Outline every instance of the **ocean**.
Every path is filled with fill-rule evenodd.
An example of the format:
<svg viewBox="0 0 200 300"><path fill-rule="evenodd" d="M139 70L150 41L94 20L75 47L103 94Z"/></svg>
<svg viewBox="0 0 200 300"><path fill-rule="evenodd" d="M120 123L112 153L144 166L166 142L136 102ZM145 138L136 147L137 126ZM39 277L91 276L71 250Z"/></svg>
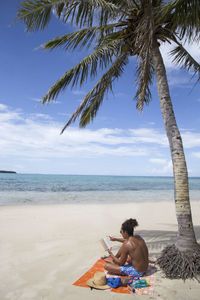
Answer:
<svg viewBox="0 0 200 300"><path fill-rule="evenodd" d="M0 174L0 205L19 205L28 204L37 205L41 204L82 203L113 203L150 201L154 202L163 201L173 201L173 197L174 193L173 188L173 177L123 176L77 175L52 175L30 174ZM189 178L190 194L191 200L198 201L200 200L200 177Z"/></svg>

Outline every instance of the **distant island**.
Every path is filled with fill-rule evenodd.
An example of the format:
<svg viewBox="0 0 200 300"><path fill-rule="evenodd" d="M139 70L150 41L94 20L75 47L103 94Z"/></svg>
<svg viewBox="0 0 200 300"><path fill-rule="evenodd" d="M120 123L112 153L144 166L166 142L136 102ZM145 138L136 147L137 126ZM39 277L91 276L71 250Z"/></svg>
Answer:
<svg viewBox="0 0 200 300"><path fill-rule="evenodd" d="M0 170L0 173L7 173L16 174L16 172L14 171L12 171Z"/></svg>

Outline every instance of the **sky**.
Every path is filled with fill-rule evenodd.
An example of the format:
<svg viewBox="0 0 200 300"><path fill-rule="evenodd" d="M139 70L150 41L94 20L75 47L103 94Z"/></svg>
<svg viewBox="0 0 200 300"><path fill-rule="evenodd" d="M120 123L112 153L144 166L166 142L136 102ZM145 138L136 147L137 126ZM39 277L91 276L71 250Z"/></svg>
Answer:
<svg viewBox="0 0 200 300"><path fill-rule="evenodd" d="M39 102L54 82L89 53L84 50L67 52L61 49L50 52L37 47L47 41L76 29L71 27L70 24L64 24L54 16L47 28L43 31L27 33L24 24L13 22L16 16L20 1L16 0L0 1L0 32L1 36L0 63L0 170L13 170L19 173L68 174L126 175L141 176L172 176L172 166L168 142L162 120L155 82L151 88L152 100L149 105L145 106L142 114L137 110L134 98L136 91L136 66L135 61L132 57L123 75L114 85L114 94L109 93L105 98L95 120L84 129L80 129L77 122L73 124L60 136L60 132L68 119L80 103L84 96L95 84L96 80L89 80L82 88L78 86L73 89L68 88L58 96L56 102L44 105ZM169 53L171 45L162 45L161 50L166 67L172 101L178 125L182 136L189 176L200 176L200 86L190 74L173 64ZM200 62L200 53L198 45L194 44L190 45L184 45L192 55Z"/></svg>

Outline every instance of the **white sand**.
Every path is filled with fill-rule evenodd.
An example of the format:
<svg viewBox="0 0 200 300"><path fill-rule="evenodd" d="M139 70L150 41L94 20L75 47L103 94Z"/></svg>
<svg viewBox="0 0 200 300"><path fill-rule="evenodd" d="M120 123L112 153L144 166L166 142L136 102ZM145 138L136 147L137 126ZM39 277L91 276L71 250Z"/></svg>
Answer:
<svg viewBox="0 0 200 300"><path fill-rule="evenodd" d="M92 266L100 256L105 254L98 240L108 234L119 235L120 226L123 221L130 217L136 217L140 225L137 231L145 238L152 256L157 256L162 248L176 239L176 232L177 228L174 204L167 202L153 203L104 205L65 205L0 207L0 300L26 300L33 299L37 300L92 299L127 299L131 297L143 299L199 299L200 284L193 280L187 280L184 284L183 280L167 280L159 270L156 274L156 286L153 296L142 296L111 293L72 286L72 284ZM193 220L197 237L200 241L200 229L199 225L200 207L199 202L192 202Z"/></svg>

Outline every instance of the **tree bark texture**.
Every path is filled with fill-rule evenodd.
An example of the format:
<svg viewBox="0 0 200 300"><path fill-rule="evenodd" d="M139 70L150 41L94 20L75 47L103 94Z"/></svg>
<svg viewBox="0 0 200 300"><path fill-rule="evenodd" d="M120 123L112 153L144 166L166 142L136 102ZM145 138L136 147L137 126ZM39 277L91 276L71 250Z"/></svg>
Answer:
<svg viewBox="0 0 200 300"><path fill-rule="evenodd" d="M176 121L170 96L168 83L167 78L166 71L161 54L159 48L159 46L156 42L153 47L153 63L156 75L157 88L160 102L161 111L170 147L172 162L173 166L174 180L174 193L176 212L177 219L178 225L178 236L175 246L181 251L185 251L190 250L197 244L193 227L189 195L188 175L184 152L183 147L182 140Z"/></svg>

